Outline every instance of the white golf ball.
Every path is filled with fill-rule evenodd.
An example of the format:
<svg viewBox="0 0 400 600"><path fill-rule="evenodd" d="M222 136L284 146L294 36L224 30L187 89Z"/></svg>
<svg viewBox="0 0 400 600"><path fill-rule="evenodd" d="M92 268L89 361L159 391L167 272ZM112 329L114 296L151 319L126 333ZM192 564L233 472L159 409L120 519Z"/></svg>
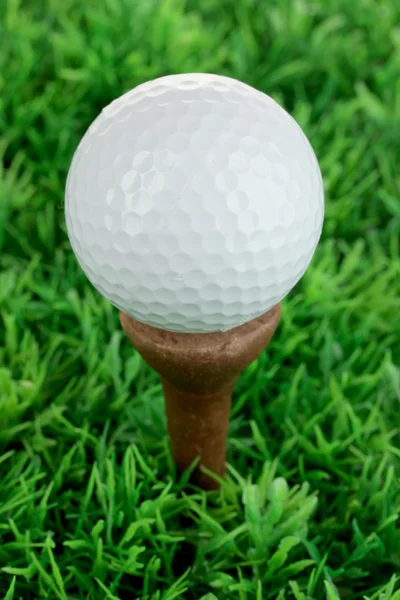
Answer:
<svg viewBox="0 0 400 600"><path fill-rule="evenodd" d="M116 307L140 321L165 330L197 333L229 330L259 316L282 300L304 273L315 251L322 228L324 209L322 180L317 160L309 142L293 118L270 97L234 79L210 74L186 74L163 77L136 87L107 106L89 128L76 151L68 174L65 209L69 238L80 265L93 285Z"/></svg>

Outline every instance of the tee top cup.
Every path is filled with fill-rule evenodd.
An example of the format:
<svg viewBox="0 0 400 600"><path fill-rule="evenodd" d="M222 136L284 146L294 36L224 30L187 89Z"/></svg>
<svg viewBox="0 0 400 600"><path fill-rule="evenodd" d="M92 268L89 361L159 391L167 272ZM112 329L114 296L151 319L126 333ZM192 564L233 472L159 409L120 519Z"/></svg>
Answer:
<svg viewBox="0 0 400 600"><path fill-rule="evenodd" d="M212 74L184 74L164 77L140 85L114 101L103 110L84 135L74 155L67 179L65 205L67 228L71 245L82 269L96 289L121 311L123 325L131 340L147 360L161 373L165 391L168 379L173 380L173 389L185 388L185 373L179 374L180 353L187 351L188 338L197 340L191 354L193 364L202 362L194 350L199 343L204 354L207 347L216 369L224 342L244 336L250 349L249 326L253 336L265 314L274 314L276 322L265 338L267 344L277 323L279 303L301 278L310 262L320 238L324 212L322 178L316 157L308 140L294 119L270 97L237 80ZM163 339L180 348L173 365L161 367L154 353L161 334ZM231 388L241 369L263 349L259 339L253 350L227 379ZM205 452L200 443L195 449L201 458ZM208 395L203 388L189 393ZM202 403L200 399L194 405L195 412ZM142 345L152 338L146 351Z"/></svg>

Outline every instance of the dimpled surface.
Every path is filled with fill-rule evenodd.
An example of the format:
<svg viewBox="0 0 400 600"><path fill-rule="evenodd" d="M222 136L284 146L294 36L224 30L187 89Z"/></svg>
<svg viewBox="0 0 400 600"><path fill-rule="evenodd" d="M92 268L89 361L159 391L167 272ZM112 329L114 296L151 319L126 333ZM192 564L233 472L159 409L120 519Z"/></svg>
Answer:
<svg viewBox="0 0 400 600"><path fill-rule="evenodd" d="M74 155L66 185L66 221L71 244L81 266L92 284L115 306L142 322L167 330L186 332L207 332L229 330L260 315L278 303L300 279L311 260L320 236L324 210L322 181L318 163L308 140L292 117L268 96L236 80L215 75L187 74L164 77L141 85L108 105L89 128Z"/></svg>

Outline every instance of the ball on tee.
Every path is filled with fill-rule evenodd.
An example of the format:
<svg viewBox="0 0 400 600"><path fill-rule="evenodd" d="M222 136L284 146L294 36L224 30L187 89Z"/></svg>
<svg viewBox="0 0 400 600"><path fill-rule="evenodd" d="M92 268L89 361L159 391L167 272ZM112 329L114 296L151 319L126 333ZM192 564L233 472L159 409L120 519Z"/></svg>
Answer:
<svg viewBox="0 0 400 600"><path fill-rule="evenodd" d="M107 106L89 128L75 152L67 179L65 211L69 238L80 265L93 285L115 306L140 321L166 330L196 333L228 330L261 315L280 301L303 275L313 255L321 233L324 209L322 180L317 160L309 142L293 118L270 97L243 83L226 77L206 74L186 74L163 77L136 87Z"/></svg>

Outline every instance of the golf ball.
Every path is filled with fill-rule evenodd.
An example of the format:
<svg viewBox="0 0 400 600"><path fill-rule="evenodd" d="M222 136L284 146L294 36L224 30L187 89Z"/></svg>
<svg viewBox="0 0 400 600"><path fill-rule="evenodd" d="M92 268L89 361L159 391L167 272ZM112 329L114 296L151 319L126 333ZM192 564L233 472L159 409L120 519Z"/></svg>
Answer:
<svg viewBox="0 0 400 600"><path fill-rule="evenodd" d="M166 330L197 333L229 330L259 316L281 301L303 275L315 251L321 232L324 210L322 178L316 157L308 140L294 119L270 97L237 80L212 74L183 74L163 77L140 85L114 101L106 107L88 129L75 152L67 179L65 208L68 234L72 247L83 270L96 289L118 308L141 322Z"/></svg>

